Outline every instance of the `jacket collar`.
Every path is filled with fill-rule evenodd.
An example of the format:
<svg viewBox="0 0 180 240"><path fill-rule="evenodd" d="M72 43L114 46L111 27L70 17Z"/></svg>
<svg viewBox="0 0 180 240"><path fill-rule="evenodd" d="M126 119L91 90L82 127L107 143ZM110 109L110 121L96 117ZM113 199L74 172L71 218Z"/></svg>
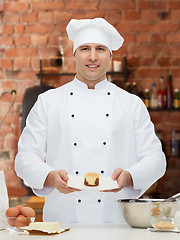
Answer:
<svg viewBox="0 0 180 240"><path fill-rule="evenodd" d="M75 85L83 89L94 90L98 90L103 89L108 85L108 81L107 78L106 78L100 82L95 85L95 89L88 89L88 88L87 84L77 79L76 75L73 81Z"/></svg>

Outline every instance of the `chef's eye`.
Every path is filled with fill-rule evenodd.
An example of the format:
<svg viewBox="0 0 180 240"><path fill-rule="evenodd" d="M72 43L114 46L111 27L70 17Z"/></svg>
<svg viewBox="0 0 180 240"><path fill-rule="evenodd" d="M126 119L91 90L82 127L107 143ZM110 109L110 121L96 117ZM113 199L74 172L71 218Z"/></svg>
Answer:
<svg viewBox="0 0 180 240"><path fill-rule="evenodd" d="M85 51L89 50L88 47L84 47L80 49L82 50L80 51Z"/></svg>
<svg viewBox="0 0 180 240"><path fill-rule="evenodd" d="M102 47L98 47L98 49L96 50L100 51L104 51L104 48Z"/></svg>

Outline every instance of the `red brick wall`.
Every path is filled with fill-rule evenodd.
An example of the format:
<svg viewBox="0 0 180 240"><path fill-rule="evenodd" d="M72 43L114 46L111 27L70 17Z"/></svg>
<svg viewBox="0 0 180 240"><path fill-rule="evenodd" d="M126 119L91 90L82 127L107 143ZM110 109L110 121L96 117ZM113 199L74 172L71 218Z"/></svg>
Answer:
<svg viewBox="0 0 180 240"><path fill-rule="evenodd" d="M15 103L10 113L0 128L0 169L5 170L7 179L7 185L19 187L21 184L20 180L13 174L13 163L15 155L17 151L17 143L20 135L21 109L22 100L25 89L31 86L39 84L39 80L36 75L39 69L39 59L56 56L58 52L59 36L61 36L61 42L64 49L65 59L65 67L67 71L74 72L74 64L72 56L72 43L67 39L65 28L71 18L84 18L103 17L113 24L120 32L125 39L123 47L114 54L114 59L120 59L127 55L129 74L128 81L136 81L139 86L150 87L153 82L158 83L158 79L160 75L167 76L169 70L172 74L174 87L180 88L180 0L74 0L52 1L44 0L14 1L8 0L4 0L0 5L0 92L4 89L15 89L17 92ZM173 127L180 128L179 119L179 113L164 114L154 113L152 117L155 122L157 121L157 127L162 129L168 146L170 131ZM11 96L5 94L0 100L0 120L7 108L11 100ZM46 79L45 81L55 86L59 86L69 81L73 77L62 77L51 81ZM172 186L170 186L168 192L164 190L164 194L172 193L174 191ZM172 178L167 174L166 179L169 185L174 185L169 181Z"/></svg>

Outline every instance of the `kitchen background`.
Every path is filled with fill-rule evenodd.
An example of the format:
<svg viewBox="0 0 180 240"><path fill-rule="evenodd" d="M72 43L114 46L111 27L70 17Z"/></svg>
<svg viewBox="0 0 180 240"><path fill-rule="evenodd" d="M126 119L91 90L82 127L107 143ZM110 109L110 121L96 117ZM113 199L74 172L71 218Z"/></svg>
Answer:
<svg viewBox="0 0 180 240"><path fill-rule="evenodd" d="M113 60L122 61L122 69L124 73L114 74L109 75L112 81L117 83L123 87L123 81L127 74L128 81L132 83L136 81L138 89L151 89L152 83L156 83L157 89L159 88L159 77L163 75L166 83L169 73L172 77L173 89L180 89L180 0L174 0L63 0L59 1L41 0L4 0L0 4L0 94L7 89L16 90L15 102L10 112L0 127L0 170L4 170L5 174L9 197L25 196L30 193L17 176L14 171L14 159L17 152L17 144L21 132L22 104L24 93L27 88L40 84L40 80L37 75L40 70L40 59L43 59L42 65L45 72L52 73L56 73L63 70L66 73L75 73L74 61L72 55L72 44L68 39L65 30L67 24L71 18L86 18L103 17L115 26L125 39L125 43L121 49L114 53ZM167 157L168 165L167 171L164 177L154 185L145 195L151 197L167 197L180 191L180 156L172 157L170 144L171 140L171 131L174 129L180 130L180 115L178 110L170 109L164 109L160 111L150 111L151 118L155 125L155 129L161 131ZM60 86L72 80L74 75L65 75L56 76L45 76L41 79L43 83L55 87ZM14 94L5 93L0 96L0 121L7 110L13 98ZM63 69L59 66L56 58L60 57L60 53L63 49L64 61ZM50 61L50 57L56 60Z"/></svg>

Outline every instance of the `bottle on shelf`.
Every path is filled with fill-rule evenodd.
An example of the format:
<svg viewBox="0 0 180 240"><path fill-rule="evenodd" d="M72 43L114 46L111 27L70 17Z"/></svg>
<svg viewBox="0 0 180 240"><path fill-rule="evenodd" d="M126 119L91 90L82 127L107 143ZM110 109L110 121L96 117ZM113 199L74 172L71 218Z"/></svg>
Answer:
<svg viewBox="0 0 180 240"><path fill-rule="evenodd" d="M174 91L174 103L173 104L175 109L179 109L180 107L180 102L179 89L176 88Z"/></svg>
<svg viewBox="0 0 180 240"><path fill-rule="evenodd" d="M112 82L112 77L109 75L108 74L107 80L110 82Z"/></svg>
<svg viewBox="0 0 180 240"><path fill-rule="evenodd" d="M58 63L59 67L61 70L59 71L63 72L64 70L64 54L62 42L62 38L60 36L59 39L59 44L58 59Z"/></svg>
<svg viewBox="0 0 180 240"><path fill-rule="evenodd" d="M159 84L158 99L158 107L161 109L168 107L167 106L166 88L165 87L164 78L162 75L159 80Z"/></svg>
<svg viewBox="0 0 180 240"><path fill-rule="evenodd" d="M180 131L178 130L172 130L171 135L171 155L176 157L180 156Z"/></svg>
<svg viewBox="0 0 180 240"><path fill-rule="evenodd" d="M158 107L158 97L156 85L154 82L152 85L152 87L150 99L150 108L153 109L157 109Z"/></svg>
<svg viewBox="0 0 180 240"><path fill-rule="evenodd" d="M130 82L126 82L125 85L125 90L130 93L131 93L131 86Z"/></svg>
<svg viewBox="0 0 180 240"><path fill-rule="evenodd" d="M170 75L168 76L167 91L167 108L172 108L173 106L173 93L172 80L172 76Z"/></svg>
<svg viewBox="0 0 180 240"><path fill-rule="evenodd" d="M137 86L136 82L133 82L132 85L131 93L137 95L138 95Z"/></svg>
<svg viewBox="0 0 180 240"><path fill-rule="evenodd" d="M144 103L144 90L142 86L140 86L138 93L138 95L141 99Z"/></svg>
<svg viewBox="0 0 180 240"><path fill-rule="evenodd" d="M149 89L146 88L145 91L144 102L148 110L150 107L150 94Z"/></svg>

